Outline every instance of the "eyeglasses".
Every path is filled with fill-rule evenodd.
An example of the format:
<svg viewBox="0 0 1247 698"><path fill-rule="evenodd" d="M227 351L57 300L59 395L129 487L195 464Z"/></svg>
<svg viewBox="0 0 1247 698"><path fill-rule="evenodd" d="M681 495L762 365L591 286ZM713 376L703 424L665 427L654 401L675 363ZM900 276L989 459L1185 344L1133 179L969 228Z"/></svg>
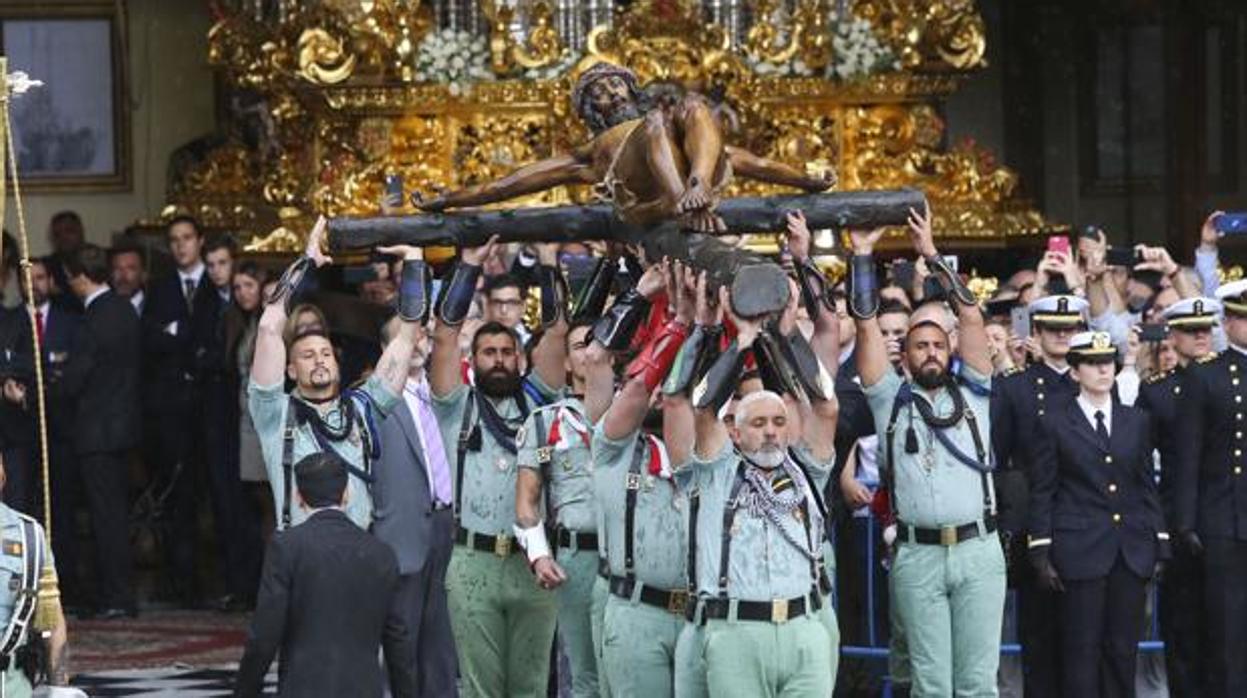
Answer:
<svg viewBox="0 0 1247 698"><path fill-rule="evenodd" d="M500 308L517 308L523 305L523 301L520 299L489 299L488 301L490 305L499 307Z"/></svg>

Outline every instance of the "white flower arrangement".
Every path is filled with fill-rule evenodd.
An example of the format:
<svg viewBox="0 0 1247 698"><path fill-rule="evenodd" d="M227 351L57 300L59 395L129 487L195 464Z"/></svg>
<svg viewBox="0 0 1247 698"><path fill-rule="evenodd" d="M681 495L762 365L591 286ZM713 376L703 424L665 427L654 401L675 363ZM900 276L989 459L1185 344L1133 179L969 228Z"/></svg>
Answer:
<svg viewBox="0 0 1247 698"><path fill-rule="evenodd" d="M902 65L890 47L879 40L870 21L850 15L843 21L833 13L831 19L833 60L826 68L826 77L848 80L882 72L900 70Z"/></svg>
<svg viewBox="0 0 1247 698"><path fill-rule="evenodd" d="M448 84L451 95L460 96L470 91L472 82L492 80L493 75L489 67L490 57L485 40L466 31L444 29L439 32L431 32L423 38L417 48L415 59L415 79L420 82L434 82Z"/></svg>
<svg viewBox="0 0 1247 698"><path fill-rule="evenodd" d="M879 40L870 21L850 14L843 20L833 11L829 17L830 36L832 41L833 61L826 67L825 77L834 79L849 80L887 71L901 69L900 63L891 48ZM755 74L782 77L811 77L816 72L797 57L783 63L773 63L746 56L747 63ZM782 44L782 37L776 37L776 44Z"/></svg>
<svg viewBox="0 0 1247 698"><path fill-rule="evenodd" d="M554 80L565 74L581 60L582 56L579 52L568 49L564 49L559 59L550 65L527 69L522 73L522 77L527 80Z"/></svg>

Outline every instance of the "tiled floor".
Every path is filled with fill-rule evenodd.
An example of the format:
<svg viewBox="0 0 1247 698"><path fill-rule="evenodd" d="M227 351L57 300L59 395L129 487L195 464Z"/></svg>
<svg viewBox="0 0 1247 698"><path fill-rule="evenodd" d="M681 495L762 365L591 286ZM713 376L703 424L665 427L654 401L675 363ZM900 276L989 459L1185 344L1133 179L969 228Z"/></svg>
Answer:
<svg viewBox="0 0 1247 698"><path fill-rule="evenodd" d="M216 668L176 668L112 671L81 675L75 678L73 685L83 690L92 698L135 696L146 698L168 697L193 698L227 697L232 695L235 667ZM276 673L271 672L268 677L265 695L276 695Z"/></svg>

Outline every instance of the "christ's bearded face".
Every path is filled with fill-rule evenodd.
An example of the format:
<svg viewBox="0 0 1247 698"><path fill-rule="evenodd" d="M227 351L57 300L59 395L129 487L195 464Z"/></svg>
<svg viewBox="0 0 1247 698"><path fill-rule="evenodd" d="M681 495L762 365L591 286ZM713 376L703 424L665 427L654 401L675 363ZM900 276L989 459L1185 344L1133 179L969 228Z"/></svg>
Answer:
<svg viewBox="0 0 1247 698"><path fill-rule="evenodd" d="M586 88L585 111L584 116L595 133L607 129L624 122L640 117L640 112L631 88L625 79L617 75L608 75L593 82Z"/></svg>

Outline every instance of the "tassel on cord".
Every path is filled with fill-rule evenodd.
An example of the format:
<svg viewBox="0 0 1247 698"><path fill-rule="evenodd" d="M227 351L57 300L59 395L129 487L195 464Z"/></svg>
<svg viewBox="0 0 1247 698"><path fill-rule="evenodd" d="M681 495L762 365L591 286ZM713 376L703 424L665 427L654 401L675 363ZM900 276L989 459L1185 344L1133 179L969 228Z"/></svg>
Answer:
<svg viewBox="0 0 1247 698"><path fill-rule="evenodd" d="M35 360L37 420L42 458L41 463L45 541L45 563L39 577L34 628L42 633L49 633L56 628L62 616L61 602L57 575L50 556L52 529L50 479L44 379L41 361ZM8 165L12 183L14 207L17 221L20 245L22 278L27 300L27 314L31 327L33 357L42 356L32 303L33 295L32 290L30 252L20 188L9 110L10 96L13 90L7 70L7 61L0 57L0 116L3 120L3 139L0 143L0 150L7 149L7 158L0 153L0 219L3 219L5 173L4 164Z"/></svg>

